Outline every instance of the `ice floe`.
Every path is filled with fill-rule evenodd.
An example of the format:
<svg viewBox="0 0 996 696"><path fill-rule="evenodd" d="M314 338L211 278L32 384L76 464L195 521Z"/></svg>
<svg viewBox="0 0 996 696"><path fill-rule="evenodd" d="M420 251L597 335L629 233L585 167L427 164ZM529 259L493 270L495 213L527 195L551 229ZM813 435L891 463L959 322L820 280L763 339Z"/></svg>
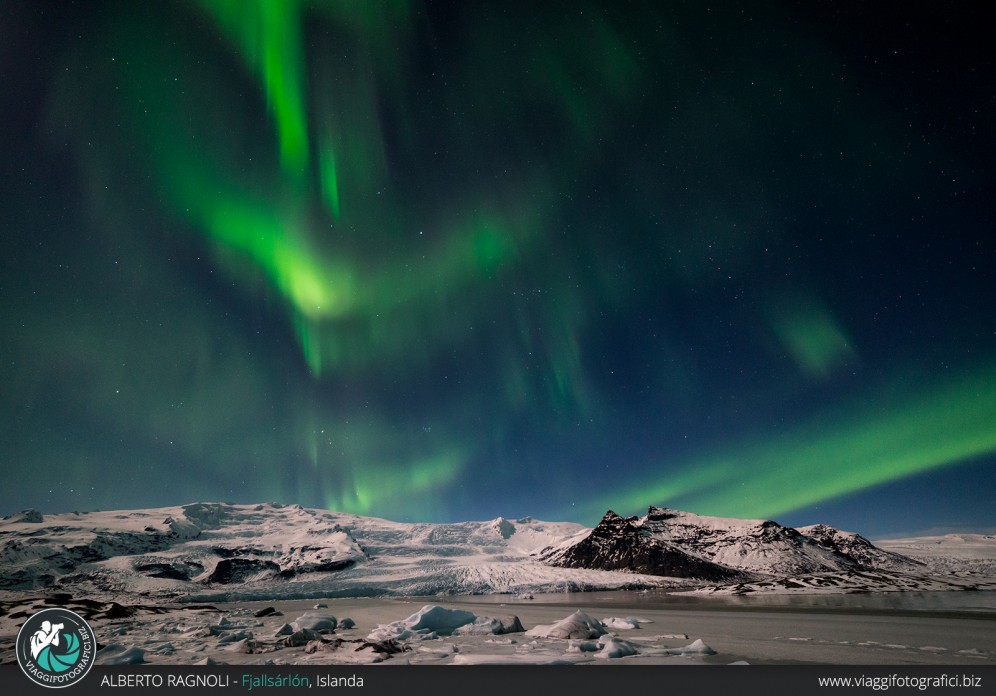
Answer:
<svg viewBox="0 0 996 696"><path fill-rule="evenodd" d="M547 625L538 625L526 632L526 636L567 639L587 639L596 638L607 633L606 627L600 622L579 609L569 616L553 624Z"/></svg>

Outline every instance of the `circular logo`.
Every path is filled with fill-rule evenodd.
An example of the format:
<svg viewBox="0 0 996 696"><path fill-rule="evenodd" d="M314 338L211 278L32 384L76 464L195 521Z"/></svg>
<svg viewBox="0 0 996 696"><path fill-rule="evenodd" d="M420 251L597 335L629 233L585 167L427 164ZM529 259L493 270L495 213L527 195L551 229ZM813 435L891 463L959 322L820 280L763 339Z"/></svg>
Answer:
<svg viewBox="0 0 996 696"><path fill-rule="evenodd" d="M95 660L96 645L93 631L87 622L74 612L61 608L52 608L40 611L29 618L20 628L16 641L17 660L22 669L31 680L44 687L61 688L74 684L87 675Z"/></svg>

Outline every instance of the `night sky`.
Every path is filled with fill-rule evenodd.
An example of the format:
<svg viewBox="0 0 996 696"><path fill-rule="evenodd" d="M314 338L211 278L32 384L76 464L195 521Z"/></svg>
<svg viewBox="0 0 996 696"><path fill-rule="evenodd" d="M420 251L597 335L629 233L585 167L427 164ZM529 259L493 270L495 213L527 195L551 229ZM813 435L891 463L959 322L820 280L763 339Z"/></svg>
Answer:
<svg viewBox="0 0 996 696"><path fill-rule="evenodd" d="M160 3L29 1L0 4L0 235L0 515L32 506L48 512L174 505L193 501L286 502L415 522L526 516L594 524L608 507L629 515L656 504L723 516L772 517L786 524L825 522L871 535L993 529L996 494L996 109L990 15L985 3L846 3L406 2L193 0Z"/></svg>

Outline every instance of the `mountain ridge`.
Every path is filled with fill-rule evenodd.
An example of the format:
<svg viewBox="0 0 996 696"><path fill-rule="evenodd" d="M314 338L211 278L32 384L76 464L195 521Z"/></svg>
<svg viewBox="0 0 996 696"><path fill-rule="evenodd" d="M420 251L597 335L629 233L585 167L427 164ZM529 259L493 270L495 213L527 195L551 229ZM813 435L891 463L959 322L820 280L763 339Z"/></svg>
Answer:
<svg viewBox="0 0 996 696"><path fill-rule="evenodd" d="M193 503L174 507L49 515L30 510L0 520L0 592L56 591L112 598L145 597L176 601L218 601L253 598L556 592L610 589L640 589L738 591L782 590L802 585L833 591L853 589L961 589L976 580L921 581L922 563L878 548L859 535L819 524L795 530L772 521L712 517L652 506L643 517L623 518L610 510L594 529L570 522L547 522L530 517L441 524L408 523L282 504ZM837 579L826 583L790 578L833 573Z"/></svg>
<svg viewBox="0 0 996 696"><path fill-rule="evenodd" d="M712 581L750 579L757 575L781 575L859 570L915 571L924 564L876 547L860 535L820 524L798 529L784 526L774 521L702 516L674 509L651 506L645 516L623 518L610 510L589 537L573 546L548 555L546 560L558 566L630 570L649 574L699 578Z"/></svg>

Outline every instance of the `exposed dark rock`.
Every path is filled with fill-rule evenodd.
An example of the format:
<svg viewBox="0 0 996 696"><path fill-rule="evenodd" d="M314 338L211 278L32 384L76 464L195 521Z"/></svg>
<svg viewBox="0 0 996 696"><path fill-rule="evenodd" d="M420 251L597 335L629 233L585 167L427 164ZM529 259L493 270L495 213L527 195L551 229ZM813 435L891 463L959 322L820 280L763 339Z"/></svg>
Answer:
<svg viewBox="0 0 996 696"><path fill-rule="evenodd" d="M190 576L189 569L185 566L163 563L148 563L135 566L135 570L153 578L184 580L189 580Z"/></svg>
<svg viewBox="0 0 996 696"><path fill-rule="evenodd" d="M330 572L335 572L347 569L355 565L355 560L351 559L332 561L307 565L300 567L283 569L280 573L281 577L288 578L307 573Z"/></svg>
<svg viewBox="0 0 996 696"><path fill-rule="evenodd" d="M610 509L588 537L565 550L551 560L552 564L557 566L609 570L622 570L660 576L694 578L714 581L741 577L742 573L696 557L667 542L644 535L633 523L638 518L622 518Z"/></svg>
<svg viewBox="0 0 996 696"><path fill-rule="evenodd" d="M221 559L207 579L208 583L230 584L244 582L257 579L271 578L279 574L280 570L279 566L272 561L247 558Z"/></svg>
<svg viewBox="0 0 996 696"><path fill-rule="evenodd" d="M73 600L73 596L68 593L57 592L49 595L43 599L44 603L59 606L65 606Z"/></svg>
<svg viewBox="0 0 996 696"><path fill-rule="evenodd" d="M43 515L37 509L27 509L25 510L2 518L3 520L15 523L31 523L35 524L39 523L43 523L44 519Z"/></svg>
<svg viewBox="0 0 996 696"><path fill-rule="evenodd" d="M367 641L362 641L360 645L355 650L361 650L367 647L377 653L386 654L395 654L413 650L410 646L405 645L394 639L389 639L382 641L377 641L373 642Z"/></svg>
<svg viewBox="0 0 996 696"><path fill-rule="evenodd" d="M102 610L95 613L92 618L113 619L123 618L131 616L135 613L135 609L131 607L127 607L112 601L106 604Z"/></svg>
<svg viewBox="0 0 996 696"><path fill-rule="evenodd" d="M856 565L865 568L881 568L899 570L916 570L925 566L922 562L876 547L868 540L859 534L842 531L824 524L817 524L800 530L809 540L825 549L850 560Z"/></svg>
<svg viewBox="0 0 996 696"><path fill-rule="evenodd" d="M216 546L211 549L215 554L222 558L230 558L243 557L267 553L265 550L244 546L234 548L230 547Z"/></svg>

